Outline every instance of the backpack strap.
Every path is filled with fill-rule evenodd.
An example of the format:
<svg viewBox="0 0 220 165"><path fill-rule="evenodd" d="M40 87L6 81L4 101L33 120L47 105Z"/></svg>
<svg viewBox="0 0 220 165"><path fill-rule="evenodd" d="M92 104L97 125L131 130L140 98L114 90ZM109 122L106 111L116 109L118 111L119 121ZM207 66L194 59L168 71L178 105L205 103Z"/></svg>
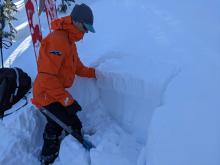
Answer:
<svg viewBox="0 0 220 165"><path fill-rule="evenodd" d="M17 68L16 67L11 69L15 69L14 70L16 74L16 88L14 94L14 96L16 96L18 92L18 89L20 85L19 80L19 73Z"/></svg>
<svg viewBox="0 0 220 165"><path fill-rule="evenodd" d="M28 93L22 98L25 99L25 103L20 107L14 111L3 115L2 120L3 118L4 117L8 116L18 111L27 105L28 105L28 95L32 92L28 91L30 92L26 92Z"/></svg>

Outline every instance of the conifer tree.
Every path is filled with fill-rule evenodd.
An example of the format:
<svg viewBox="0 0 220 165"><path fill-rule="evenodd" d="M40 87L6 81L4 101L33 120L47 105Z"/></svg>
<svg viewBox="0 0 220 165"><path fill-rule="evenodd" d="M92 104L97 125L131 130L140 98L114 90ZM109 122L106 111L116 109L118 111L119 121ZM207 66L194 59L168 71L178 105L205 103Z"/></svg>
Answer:
<svg viewBox="0 0 220 165"><path fill-rule="evenodd" d="M13 26L12 23L12 21L17 20L13 15L16 11L17 13L17 8L15 4L14 4L12 0L1 0L0 9L0 34L1 38L5 38L10 40L11 42L14 38L15 40L15 35L17 31L16 30Z"/></svg>
<svg viewBox="0 0 220 165"><path fill-rule="evenodd" d="M14 12L18 12L17 11L16 5L11 1L13 0L0 0L0 49L1 61L1 65L2 69L4 67L3 62L4 62L3 57L3 53L2 48L8 48L12 45L11 40L12 42L14 38L15 40L15 35L17 31L16 30L13 26L11 21L16 20L18 20L13 16Z"/></svg>

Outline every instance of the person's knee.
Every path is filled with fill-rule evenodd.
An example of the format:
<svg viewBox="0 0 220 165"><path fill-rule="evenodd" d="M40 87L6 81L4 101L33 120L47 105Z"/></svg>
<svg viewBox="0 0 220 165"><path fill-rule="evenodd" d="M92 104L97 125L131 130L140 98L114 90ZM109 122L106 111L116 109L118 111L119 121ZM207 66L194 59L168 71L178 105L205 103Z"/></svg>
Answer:
<svg viewBox="0 0 220 165"><path fill-rule="evenodd" d="M48 135L49 136L60 136L62 132L62 128L55 123L53 122L48 122L45 128L44 133Z"/></svg>

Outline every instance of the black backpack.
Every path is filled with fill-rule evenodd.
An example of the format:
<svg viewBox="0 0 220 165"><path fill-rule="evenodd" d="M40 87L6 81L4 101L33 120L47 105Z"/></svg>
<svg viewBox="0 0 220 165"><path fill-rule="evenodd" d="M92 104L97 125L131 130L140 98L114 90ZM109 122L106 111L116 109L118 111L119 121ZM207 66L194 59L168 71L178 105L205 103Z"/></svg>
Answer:
<svg viewBox="0 0 220 165"><path fill-rule="evenodd" d="M31 78L26 74L28 73L23 72L22 69L18 68L1 68L0 71L0 118L2 118L4 116L4 112L9 109L22 98L24 97L26 93L30 90L31 86Z"/></svg>

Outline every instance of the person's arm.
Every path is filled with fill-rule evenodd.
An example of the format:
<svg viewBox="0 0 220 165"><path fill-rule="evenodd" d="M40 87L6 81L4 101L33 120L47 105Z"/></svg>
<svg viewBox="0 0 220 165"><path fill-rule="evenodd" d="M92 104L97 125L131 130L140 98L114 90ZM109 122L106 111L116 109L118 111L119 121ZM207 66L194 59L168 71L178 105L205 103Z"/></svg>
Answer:
<svg viewBox="0 0 220 165"><path fill-rule="evenodd" d="M40 50L40 55L38 61L38 74L40 82L41 88L44 88L47 94L59 102L64 106L68 106L72 104L74 100L70 94L65 89L60 81L57 76L59 71L62 66L63 60L64 60L65 52L63 46L61 48L61 45L55 42L57 40L54 40L54 42L47 43L42 43Z"/></svg>
<svg viewBox="0 0 220 165"><path fill-rule="evenodd" d="M95 69L91 67L87 67L83 65L83 64L77 54L77 65L76 74L79 76L83 77L94 78L96 77L95 73Z"/></svg>

